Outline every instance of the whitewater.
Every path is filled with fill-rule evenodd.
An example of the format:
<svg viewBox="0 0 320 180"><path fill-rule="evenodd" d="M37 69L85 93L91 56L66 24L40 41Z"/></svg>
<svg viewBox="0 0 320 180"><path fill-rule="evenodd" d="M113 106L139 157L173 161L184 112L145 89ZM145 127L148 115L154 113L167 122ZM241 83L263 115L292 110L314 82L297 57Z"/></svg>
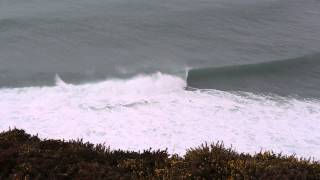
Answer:
<svg viewBox="0 0 320 180"><path fill-rule="evenodd" d="M135 150L152 149L168 149L169 153L185 154L187 149L200 145L201 143L223 141L226 146L242 152L254 153L263 150L272 150L276 152L320 159L320 126L316 126L320 121L320 101L316 99L298 99L286 97L238 92L229 92L210 89L196 89L188 90L186 80L178 76L160 73L139 75L129 79L111 79L102 81L76 85L65 82L57 76L55 86L12 88L0 88L0 115L1 121L0 130L4 131L14 127L24 129L29 133L36 134L41 138L64 139L64 140L81 139L95 143L103 143L113 149Z"/></svg>

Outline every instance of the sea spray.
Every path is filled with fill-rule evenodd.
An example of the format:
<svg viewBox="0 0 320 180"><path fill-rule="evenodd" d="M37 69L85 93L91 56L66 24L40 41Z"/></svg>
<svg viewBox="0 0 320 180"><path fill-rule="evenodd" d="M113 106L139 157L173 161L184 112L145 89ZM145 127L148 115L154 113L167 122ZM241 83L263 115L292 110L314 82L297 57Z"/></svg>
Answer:
<svg viewBox="0 0 320 180"><path fill-rule="evenodd" d="M0 102L1 130L6 130L10 127L22 128L43 138L72 139L80 138L96 143L105 143L116 149L140 150L150 148L168 148L180 154L184 154L186 148L199 145L199 142L223 140L225 144L232 144L237 150L251 153L266 149L290 154L295 153L306 157L313 156L320 159L319 149L320 127L314 125L320 124L320 103L317 99L302 100L291 98L281 98L264 96L257 94L250 94L244 95L211 89L205 90L185 90L186 81L179 77L160 73L148 75L140 75L127 80L113 79L100 82L78 85L69 84L67 89L61 85L50 87L36 87L5 89L0 90Z"/></svg>

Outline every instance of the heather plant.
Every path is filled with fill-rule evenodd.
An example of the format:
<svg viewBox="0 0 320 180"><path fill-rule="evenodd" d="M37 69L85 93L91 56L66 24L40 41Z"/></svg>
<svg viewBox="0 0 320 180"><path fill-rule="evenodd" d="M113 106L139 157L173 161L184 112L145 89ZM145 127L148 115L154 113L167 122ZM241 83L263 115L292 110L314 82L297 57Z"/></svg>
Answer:
<svg viewBox="0 0 320 180"><path fill-rule="evenodd" d="M74 140L69 142L58 140L41 140L36 136L32 136L26 133L22 130L14 129L0 133L0 179L320 179L320 166L319 162L308 159L298 158L294 156L288 156L267 151L258 153L254 155L236 152L230 148L225 148L223 144L219 142L211 145L205 144L195 148L189 149L183 157L176 155L169 155L166 150L154 150L150 149L140 152L117 150L113 150L103 145L96 145L80 140Z"/></svg>

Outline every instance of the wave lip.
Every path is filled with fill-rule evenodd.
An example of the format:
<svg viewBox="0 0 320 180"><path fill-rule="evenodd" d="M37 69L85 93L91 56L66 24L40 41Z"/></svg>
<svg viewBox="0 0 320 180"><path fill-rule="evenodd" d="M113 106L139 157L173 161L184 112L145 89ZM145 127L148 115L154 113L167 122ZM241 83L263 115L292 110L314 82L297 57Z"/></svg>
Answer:
<svg viewBox="0 0 320 180"><path fill-rule="evenodd" d="M239 91L259 93L272 93L284 96L296 95L309 98L320 98L320 55L315 55L298 58L255 64L251 64L228 66L224 67L210 68L193 69L189 71L187 81L188 86L192 87L210 89L216 89L228 91Z"/></svg>

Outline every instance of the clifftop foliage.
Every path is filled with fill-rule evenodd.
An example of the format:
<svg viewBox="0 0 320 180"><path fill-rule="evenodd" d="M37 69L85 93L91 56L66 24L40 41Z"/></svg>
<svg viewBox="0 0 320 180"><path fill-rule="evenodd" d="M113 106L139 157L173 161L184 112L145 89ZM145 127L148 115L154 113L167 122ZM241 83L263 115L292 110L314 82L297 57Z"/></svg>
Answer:
<svg viewBox="0 0 320 180"><path fill-rule="evenodd" d="M299 159L293 156L286 156L269 152L263 152L253 155L238 153L228 148L226 148L220 143L209 145L205 145L192 149L188 150L184 158L177 155L169 155L166 151L156 150L158 151L146 150L142 152L137 152L117 150L112 150L102 145L95 145L79 141L41 140L38 137L27 134L22 130L14 129L6 132L0 133L0 179L110 179L320 179L320 163L305 159Z"/></svg>

